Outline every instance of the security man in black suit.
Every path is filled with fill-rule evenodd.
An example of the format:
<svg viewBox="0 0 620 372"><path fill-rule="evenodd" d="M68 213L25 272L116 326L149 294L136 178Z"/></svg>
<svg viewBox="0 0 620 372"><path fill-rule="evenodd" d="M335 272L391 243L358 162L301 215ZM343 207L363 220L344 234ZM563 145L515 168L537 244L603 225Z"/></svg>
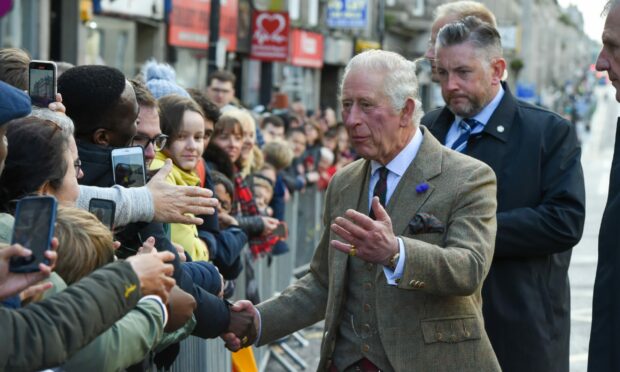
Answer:
<svg viewBox="0 0 620 372"><path fill-rule="evenodd" d="M570 297L568 270L572 249L581 238L585 216L585 197L583 173L580 162L581 152L574 129L568 121L551 112L515 99L502 79L506 66L502 53L500 36L494 27L474 17L467 17L441 28L437 37L435 62L446 106L429 113L421 120L435 136L447 146L485 162L496 172L498 183L497 234L494 259L483 288L483 312L486 329L503 371L536 372L569 371Z"/></svg>

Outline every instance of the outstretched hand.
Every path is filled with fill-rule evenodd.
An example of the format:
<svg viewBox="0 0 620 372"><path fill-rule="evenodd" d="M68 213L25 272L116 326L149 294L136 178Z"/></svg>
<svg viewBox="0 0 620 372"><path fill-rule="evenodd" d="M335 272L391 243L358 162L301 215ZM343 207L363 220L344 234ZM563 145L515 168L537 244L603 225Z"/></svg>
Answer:
<svg viewBox="0 0 620 372"><path fill-rule="evenodd" d="M42 263L39 264L39 271L30 273L13 273L9 271L10 257L26 257L31 255L32 253L29 249L25 248L18 244L14 244L10 246L0 247L0 300L15 295L34 284L46 279L51 273L56 264L57 254L55 251L58 246L58 240L53 238L51 244L51 250L46 251L44 255L49 261L49 265Z"/></svg>
<svg viewBox="0 0 620 372"><path fill-rule="evenodd" d="M258 313L253 304L247 300L240 300L230 307L231 315L230 313L231 318L228 330L223 334L221 336L225 343L227 348L234 352L246 347L251 346L257 340L260 323Z"/></svg>
<svg viewBox="0 0 620 372"><path fill-rule="evenodd" d="M140 281L141 291L142 295L146 295L153 294L159 296L166 304L168 301L169 294L175 284L175 280L171 277L174 270L173 265L165 263L175 260L172 252L165 251L152 254L146 254L131 256L126 261L130 263Z"/></svg>
<svg viewBox="0 0 620 372"><path fill-rule="evenodd" d="M194 215L210 215L214 213L218 203L217 199L212 197L213 193L211 190L196 186L179 186L170 184L165 180L172 169L172 161L168 158L164 165L151 179L146 185L152 195L155 213L154 220L161 222L170 223L195 224L201 225L204 221Z"/></svg>
<svg viewBox="0 0 620 372"><path fill-rule="evenodd" d="M378 197L373 197L371 207L376 218L375 221L366 215L352 209L346 211L344 217L337 217L331 226L331 230L340 237L344 241L333 240L329 244L335 249L368 262L386 265L389 263L391 257L399 251L398 240L394 234L391 220L388 214L380 203Z"/></svg>

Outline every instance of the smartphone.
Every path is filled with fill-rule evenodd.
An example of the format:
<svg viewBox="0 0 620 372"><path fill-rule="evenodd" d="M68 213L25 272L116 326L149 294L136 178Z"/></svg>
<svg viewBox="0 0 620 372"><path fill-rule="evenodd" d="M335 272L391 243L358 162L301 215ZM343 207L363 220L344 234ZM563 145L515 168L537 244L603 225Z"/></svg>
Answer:
<svg viewBox="0 0 620 372"><path fill-rule="evenodd" d="M111 156L113 171L114 183L126 187L137 187L144 186L146 182L144 156L142 147L138 146L122 148L112 150Z"/></svg>
<svg viewBox="0 0 620 372"><path fill-rule="evenodd" d="M288 228L286 222L282 221L281 220L275 230L274 228L273 234L278 237L279 237L280 240L286 240L288 236Z"/></svg>
<svg viewBox="0 0 620 372"><path fill-rule="evenodd" d="M89 212L93 214L111 231L113 231L114 222L115 214L115 202L111 200L104 199L92 198L89 203Z"/></svg>
<svg viewBox="0 0 620 372"><path fill-rule="evenodd" d="M11 257L9 269L12 272L22 273L39 271L39 263L50 263L44 256L44 252L50 249L51 242L54 232L56 217L57 203L55 198L51 196L38 196L34 197L27 197L19 200L16 205L15 219L12 236L12 244L18 243L32 251L32 255L28 257Z"/></svg>
<svg viewBox="0 0 620 372"><path fill-rule="evenodd" d="M40 61L34 60L29 63L29 93L33 105L45 108L52 102L56 102L57 84L57 68L55 63L51 61Z"/></svg>

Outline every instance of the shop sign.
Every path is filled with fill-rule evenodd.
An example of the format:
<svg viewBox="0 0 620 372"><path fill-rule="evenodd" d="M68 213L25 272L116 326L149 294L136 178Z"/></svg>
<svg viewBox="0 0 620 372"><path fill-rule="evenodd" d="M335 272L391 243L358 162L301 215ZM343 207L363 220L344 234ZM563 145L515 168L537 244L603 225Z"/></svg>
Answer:
<svg viewBox="0 0 620 372"><path fill-rule="evenodd" d="M210 0L173 0L173 7L170 15L169 28L169 44L173 46L197 49L206 49L209 45L209 24L211 5ZM237 46L238 0L220 0L219 39L226 41L226 51L235 51Z"/></svg>
<svg viewBox="0 0 620 372"><path fill-rule="evenodd" d="M328 27L333 28L341 28L354 29L365 28L367 25L368 9L368 0L329 0L327 6L327 13L326 22Z"/></svg>
<svg viewBox="0 0 620 372"><path fill-rule="evenodd" d="M339 39L332 37L327 36L324 42L324 62L328 64L339 65L346 65L353 55L354 45L352 39Z"/></svg>
<svg viewBox="0 0 620 372"><path fill-rule="evenodd" d="M13 5L13 1L11 0L0 0L0 17L2 17L11 11Z"/></svg>
<svg viewBox="0 0 620 372"><path fill-rule="evenodd" d="M295 29L291 31L291 41L292 45L291 50L291 57L290 64L295 66L315 68L321 68L323 65L323 35L317 33L304 31L304 30Z"/></svg>
<svg viewBox="0 0 620 372"><path fill-rule="evenodd" d="M359 54L365 51L375 49L381 49L381 44L377 41L361 39L357 39L355 45L355 52Z"/></svg>
<svg viewBox="0 0 620 372"><path fill-rule="evenodd" d="M164 16L164 0L100 0L93 3L96 14L115 14L153 19L158 20L163 20Z"/></svg>
<svg viewBox="0 0 620 372"><path fill-rule="evenodd" d="M289 47L289 18L287 12L255 11L252 16L252 25L251 58L266 61L285 61L288 59Z"/></svg>

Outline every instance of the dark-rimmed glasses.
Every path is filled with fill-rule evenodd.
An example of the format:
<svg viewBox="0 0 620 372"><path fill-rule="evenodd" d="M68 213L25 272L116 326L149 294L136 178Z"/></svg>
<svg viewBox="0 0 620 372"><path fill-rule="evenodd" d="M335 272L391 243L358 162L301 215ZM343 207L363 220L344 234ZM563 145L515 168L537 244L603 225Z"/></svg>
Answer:
<svg viewBox="0 0 620 372"><path fill-rule="evenodd" d="M168 139L168 135L160 134L152 138L142 135L136 134L133 139L132 143L145 149L147 148L149 144L153 144L155 151L161 151L165 146Z"/></svg>

